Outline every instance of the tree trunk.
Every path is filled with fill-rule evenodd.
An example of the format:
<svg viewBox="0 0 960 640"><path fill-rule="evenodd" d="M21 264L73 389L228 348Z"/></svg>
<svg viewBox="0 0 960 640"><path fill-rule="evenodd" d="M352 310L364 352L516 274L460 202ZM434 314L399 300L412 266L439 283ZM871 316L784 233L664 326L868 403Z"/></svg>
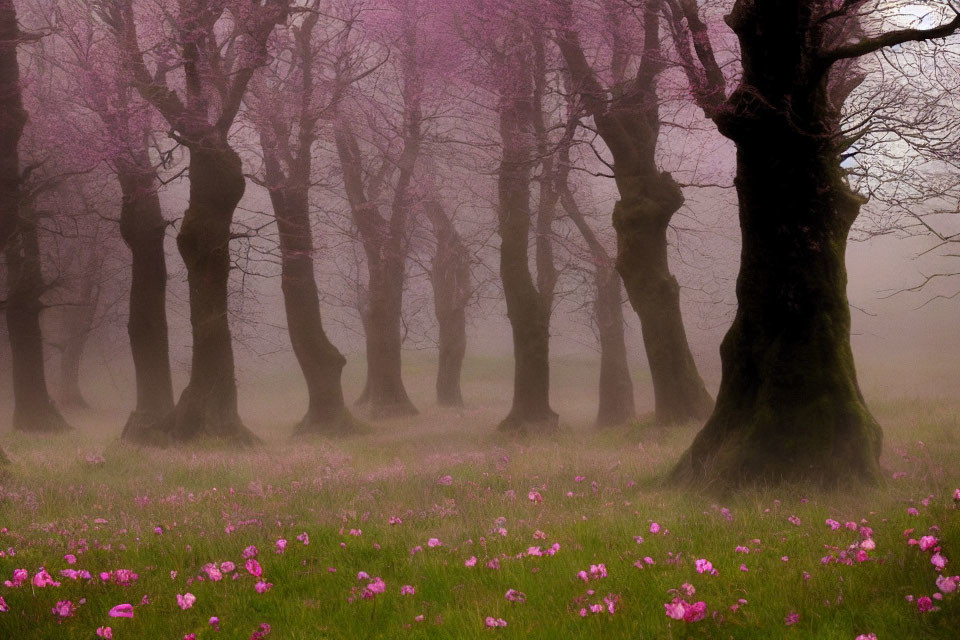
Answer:
<svg viewBox="0 0 960 640"><path fill-rule="evenodd" d="M599 388L599 402L596 426L601 427L623 424L634 419L636 415L632 381L629 370L625 342L621 279L607 251L587 222L568 186L565 182L561 187L561 202L569 216L583 236L590 250L595 267L596 298L594 302L594 314L599 336L601 358Z"/></svg>
<svg viewBox="0 0 960 640"><path fill-rule="evenodd" d="M310 225L308 194L306 188L270 187L270 195L278 225L282 265L281 283L291 344L306 381L309 399L307 412L296 428L296 433L330 435L350 433L357 431L357 424L345 405L340 375L347 360L329 340L322 325L319 296L314 273L312 230ZM267 158L267 180L272 186L282 181L279 166L274 158Z"/></svg>
<svg viewBox="0 0 960 640"><path fill-rule="evenodd" d="M40 298L44 289L40 262L41 258L36 223L22 214L17 231L7 247L8 293L6 315L11 354L14 401L13 427L16 431L39 433L62 432L71 428L51 400L46 383L42 330L39 322L43 306Z"/></svg>
<svg viewBox="0 0 960 640"><path fill-rule="evenodd" d="M404 274L403 255L396 256L391 253L379 260L368 262L369 276L369 304L366 322L367 368L367 380L365 392L372 416L376 418L384 418L416 415L418 411L409 398L402 379L402 298Z"/></svg>
<svg viewBox="0 0 960 640"><path fill-rule="evenodd" d="M203 436L211 436L246 444L255 443L259 439L243 425L239 417L232 345L229 325L227 296L230 261L229 251L230 227L234 211L244 193L245 185L240 157L224 142L216 142L206 146L197 144L190 147L190 199L177 240L178 248L186 266L190 296L190 315L193 341L190 379L177 404L172 421L167 427L174 441L187 441Z"/></svg>
<svg viewBox="0 0 960 640"><path fill-rule="evenodd" d="M670 424L707 418L713 406L713 402L700 377L688 345L680 307L679 285L669 270L667 232L669 221L683 203L683 195L679 187L666 172L655 176L647 176L635 183L626 176L619 175L617 180L622 198L615 206L613 220L618 237L617 269L621 275L631 304L639 316L654 388L656 419L660 424Z"/></svg>
<svg viewBox="0 0 960 640"><path fill-rule="evenodd" d="M20 34L13 0L0 0L0 251L1 253L16 230L19 211L20 166L19 157L19 141L27 120L27 114L23 107L16 47Z"/></svg>
<svg viewBox="0 0 960 640"><path fill-rule="evenodd" d="M743 246L737 285L738 312L721 345L722 382L713 414L673 472L674 480L731 485L801 479L830 486L851 478L875 481L879 476L878 462L883 433L867 408L859 388L850 343L850 316L846 290L845 253L847 234L861 204L843 183L835 157L819 155L808 140L784 140L783 131L766 131L757 122L749 141L738 141L737 178Z"/></svg>
<svg viewBox="0 0 960 640"><path fill-rule="evenodd" d="M439 201L432 200L426 202L424 207L431 222L436 243L436 250L429 274L434 294L435 314L438 324L439 361L436 383L437 401L440 406L462 407L461 375L466 349L466 308L470 295L470 257L452 222L445 214Z"/></svg>
<svg viewBox="0 0 960 640"><path fill-rule="evenodd" d="M499 426L499 430L524 433L529 430L554 431L558 426L558 417L549 404L549 324L550 310L534 283L529 267L528 246L531 221L530 198L530 150L523 142L529 138L530 99L506 98L500 110L500 128L503 151L498 177L499 217L498 231L501 238L500 270L508 316L511 324L515 358L513 399L511 411Z"/></svg>
<svg viewBox="0 0 960 640"><path fill-rule="evenodd" d="M636 416L633 388L626 352L622 298L621 278L615 270L605 265L597 265L596 276L597 297L594 304L601 351L599 389L599 402L596 425L600 427L620 425L632 421Z"/></svg>
<svg viewBox="0 0 960 640"><path fill-rule="evenodd" d="M136 166L122 167L118 174L122 197L120 217L120 233L131 253L132 267L127 328L134 365L136 388L136 404L123 429L121 439L137 443L148 443L156 440L156 428L175 408L170 364L166 300L167 273L164 245L166 223L162 216L160 200L157 194L155 174L144 151Z"/></svg>
<svg viewBox="0 0 960 640"><path fill-rule="evenodd" d="M61 404L65 407L79 409L88 409L89 405L83 396L80 386L80 371L83 356L93 324L96 307L88 304L79 306L67 311L65 322L67 329L67 336L62 346L60 358L60 382L59 395Z"/></svg>

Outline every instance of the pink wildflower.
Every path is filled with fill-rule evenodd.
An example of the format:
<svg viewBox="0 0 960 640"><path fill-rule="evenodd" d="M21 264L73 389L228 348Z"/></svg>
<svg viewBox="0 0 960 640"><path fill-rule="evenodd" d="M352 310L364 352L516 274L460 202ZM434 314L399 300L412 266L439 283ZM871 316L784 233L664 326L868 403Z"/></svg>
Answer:
<svg viewBox="0 0 960 640"><path fill-rule="evenodd" d="M273 584L262 580L259 580L255 585L255 589L257 593L262 594L268 591L272 588Z"/></svg>
<svg viewBox="0 0 960 640"><path fill-rule="evenodd" d="M474 567L477 563L477 558L473 555L464 562L464 566L469 568L470 567Z"/></svg>
<svg viewBox="0 0 960 640"><path fill-rule="evenodd" d="M73 616L75 611L75 607L71 600L64 600L62 601L58 601L56 605L52 608L52 613L62 619L64 618Z"/></svg>
<svg viewBox="0 0 960 640"><path fill-rule="evenodd" d="M437 538L429 538L427 544L428 548L433 548L437 547L442 546L442 542Z"/></svg>
<svg viewBox="0 0 960 640"><path fill-rule="evenodd" d="M109 640L113 638L112 627L104 627L102 626L97 628L96 633L97 637Z"/></svg>
<svg viewBox="0 0 960 640"><path fill-rule="evenodd" d="M541 494L537 491L530 491L528 494L528 498L531 502L538 503L543 502L543 498Z"/></svg>
<svg viewBox="0 0 960 640"><path fill-rule="evenodd" d="M287 544L287 540L280 537L275 543L275 552L278 554L284 554Z"/></svg>
<svg viewBox="0 0 960 640"><path fill-rule="evenodd" d="M799 613L791 611L785 618L784 622L786 626L791 626L797 623L800 617Z"/></svg>
<svg viewBox="0 0 960 640"><path fill-rule="evenodd" d="M252 575L257 578L261 577L262 573L262 568L258 561L251 557L246 561L245 566L246 570Z"/></svg>
<svg viewBox="0 0 960 640"><path fill-rule="evenodd" d="M108 615L111 617L134 618L134 610L132 604L127 603L117 605L110 609Z"/></svg>
<svg viewBox="0 0 960 640"><path fill-rule="evenodd" d="M177 593L177 601L178 605L182 610L186 610L191 608L194 604L196 602L196 598L193 594L188 592L188 593L182 595Z"/></svg>
<svg viewBox="0 0 960 640"><path fill-rule="evenodd" d="M415 588L411 585L403 585L400 591L401 595L415 595Z"/></svg>
<svg viewBox="0 0 960 640"><path fill-rule="evenodd" d="M920 538L919 543L919 547L922 551L926 551L936 546L938 541L936 537L929 535L925 535Z"/></svg>
<svg viewBox="0 0 960 640"><path fill-rule="evenodd" d="M651 523L649 530L651 534L658 534L661 528L660 525L656 522Z"/></svg>
<svg viewBox="0 0 960 640"><path fill-rule="evenodd" d="M501 627L507 627L507 622L501 618L486 617L485 621L485 625L490 628Z"/></svg>

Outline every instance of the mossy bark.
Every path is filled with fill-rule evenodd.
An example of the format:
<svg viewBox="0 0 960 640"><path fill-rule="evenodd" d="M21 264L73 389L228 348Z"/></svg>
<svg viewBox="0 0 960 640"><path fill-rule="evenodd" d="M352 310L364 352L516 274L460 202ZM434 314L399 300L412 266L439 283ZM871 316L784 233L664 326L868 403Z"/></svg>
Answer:
<svg viewBox="0 0 960 640"><path fill-rule="evenodd" d="M20 211L18 228L6 249L8 294L6 304L6 316L11 355L14 408L13 427L16 431L35 433L53 433L72 429L51 399L46 380L43 338L40 317L44 307L40 299L45 287L42 276L40 248L36 223L32 214Z"/></svg>
<svg viewBox="0 0 960 640"><path fill-rule="evenodd" d="M166 304L167 271L164 244L166 226L156 188L156 176L145 149L141 149L136 162L120 166L118 176L122 197L120 216L120 233L131 254L132 264L127 327L134 368L137 404L125 423L121 436L121 440L137 443L149 443L155 439L154 429L173 412L175 406L171 372Z"/></svg>
<svg viewBox="0 0 960 640"><path fill-rule="evenodd" d="M165 429L174 441L183 442L206 436L244 444L256 443L259 439L243 425L238 413L234 360L228 317L227 295L230 264L229 248L230 228L234 211L244 192L245 186L240 157L224 142L212 142L208 144L195 144L190 146L190 199L177 240L178 248L186 266L190 297L190 316L193 340L190 378Z"/></svg>
<svg viewBox="0 0 960 640"><path fill-rule="evenodd" d="M720 105L704 98L705 109L723 133L737 145L737 188L742 239L741 266L737 281L738 312L721 346L722 379L715 410L671 475L674 482L698 486L735 487L741 485L801 481L827 486L879 482L882 431L868 409L858 385L851 345L845 252L849 231L864 200L849 189L838 155L844 148L839 115L847 89L832 95L829 68L823 55L827 42L837 41L831 27L808 12L785 13L759 4L739 1L726 19L740 39L744 72L740 86ZM692 15L688 19L696 28L703 28Z"/></svg>

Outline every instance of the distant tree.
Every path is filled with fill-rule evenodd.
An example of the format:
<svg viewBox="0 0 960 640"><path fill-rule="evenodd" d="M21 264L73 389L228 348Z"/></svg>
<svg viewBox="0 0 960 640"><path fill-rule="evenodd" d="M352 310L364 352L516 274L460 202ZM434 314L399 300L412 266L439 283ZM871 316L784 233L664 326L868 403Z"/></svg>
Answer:
<svg viewBox="0 0 960 640"><path fill-rule="evenodd" d="M189 150L189 201L176 242L186 267L190 294L190 312L193 341L190 379L170 418L155 428L175 441L187 441L206 435L249 444L257 439L239 419L232 341L228 319L227 288L230 266L229 243L234 212L246 189L241 159L229 142L229 134L254 72L267 61L267 42L274 27L287 21L289 0L235 1L209 3L198 0L178 0L176 12L135 12L133 3L122 0L102 0L99 15L116 34L129 81L169 124L172 137ZM182 72L183 92L179 92L167 76L174 70ZM151 47L142 47L140 32L147 32ZM153 72L148 66L144 51L153 52Z"/></svg>
<svg viewBox="0 0 960 640"><path fill-rule="evenodd" d="M330 119L345 89L354 79L339 80L335 77L337 64L342 65L349 56L355 14L337 15L336 9L319 0L314 0L306 6L307 11L295 18L287 28L279 30L274 39L278 52L269 66L264 68L250 95L251 115L258 129L263 159L263 175L256 180L268 189L278 229L281 258L281 282L290 340L307 385L309 408L295 429L298 434L340 434L356 431L357 423L345 405L340 373L347 360L327 337L321 318L320 297L314 272L314 243L309 209L316 141L321 124Z"/></svg>
<svg viewBox="0 0 960 640"><path fill-rule="evenodd" d="M657 78L666 66L660 42L662 0L627 3L622 0L603 0L599 11L589 12L586 5L575 7L571 0L549 0L558 15L557 40L571 78L573 88L612 157L612 171L620 197L613 211L613 225L618 235L616 267L622 277L630 302L639 316L654 389L656 420L666 424L706 418L714 405L696 368L686 335L680 307L680 287L669 266L667 232L672 218L685 202L682 189L669 173L660 169L657 162L657 149L662 123ZM590 28L594 39L606 43L602 50L605 56L591 62L579 30ZM631 42L630 21L633 12L642 15L642 34L636 43Z"/></svg>
<svg viewBox="0 0 960 640"><path fill-rule="evenodd" d="M848 234L865 200L848 186L840 155L853 143L842 135L842 106L852 87L844 85L843 65L883 48L949 36L960 28L960 15L945 2L936 3L945 20L934 29L886 29L884 11L899 11L899 6L863 0L736 0L724 20L739 40L742 74L735 89L727 96L726 80L713 49L711 33L694 0L667 0L677 48L695 99L706 115L737 146L737 187L742 244L741 265L737 283L738 312L721 346L722 380L714 412L672 473L672 481L702 486L804 480L831 486L850 481L878 482L882 434L859 389L850 342L850 314L846 291L845 251Z"/></svg>

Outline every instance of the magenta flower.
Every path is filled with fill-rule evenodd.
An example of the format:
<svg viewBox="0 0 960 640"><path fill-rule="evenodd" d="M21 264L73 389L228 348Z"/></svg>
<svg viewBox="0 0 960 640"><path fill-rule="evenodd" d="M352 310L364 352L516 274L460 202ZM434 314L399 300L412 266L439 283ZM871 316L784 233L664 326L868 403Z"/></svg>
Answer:
<svg viewBox="0 0 960 640"><path fill-rule="evenodd" d="M400 591L401 595L415 595L415 588L411 585L403 585Z"/></svg>
<svg viewBox="0 0 960 640"><path fill-rule="evenodd" d="M49 586L60 587L61 583L53 580L49 573L42 567L34 576L32 580L33 585L38 588L43 588Z"/></svg>
<svg viewBox="0 0 960 640"><path fill-rule="evenodd" d="M715 569L710 561L706 559L695 559L695 567L698 573L702 574L707 573L713 575L718 575L718 571Z"/></svg>
<svg viewBox="0 0 960 640"><path fill-rule="evenodd" d="M278 555L284 553L287 546L287 540L280 537L275 543L275 551Z"/></svg>
<svg viewBox="0 0 960 640"><path fill-rule="evenodd" d="M62 619L64 618L73 616L75 611L75 607L71 600L64 600L62 601L58 601L56 605L52 608L52 613Z"/></svg>
<svg viewBox="0 0 960 640"><path fill-rule="evenodd" d="M256 546L252 545L244 549L241 556L245 559L255 558L258 554L258 550Z"/></svg>
<svg viewBox="0 0 960 640"><path fill-rule="evenodd" d="M936 578L936 584L939 590L944 593L952 593L956 591L960 582L960 576L949 577L941 575Z"/></svg>
<svg viewBox="0 0 960 640"><path fill-rule="evenodd" d="M388 521L390 525L398 525L402 524L403 520L399 517L395 516L391 516Z"/></svg>
<svg viewBox="0 0 960 640"><path fill-rule="evenodd" d="M437 538L429 538L427 544L428 548L433 548L437 547L442 546L442 542Z"/></svg>
<svg viewBox="0 0 960 640"><path fill-rule="evenodd" d="M526 597L524 593L511 588L512 589L508 589L505 595L505 599L510 602L523 603L526 601Z"/></svg>
<svg viewBox="0 0 960 640"><path fill-rule="evenodd" d="M651 534L658 534L661 528L660 525L656 522L651 523L649 530Z"/></svg>
<svg viewBox="0 0 960 640"><path fill-rule="evenodd" d="M531 502L538 503L542 503L543 499L542 495L537 491L530 491L528 494L528 498Z"/></svg>
<svg viewBox="0 0 960 640"><path fill-rule="evenodd" d="M943 570L948 561L946 557L944 557L938 550L931 558L931 563L939 570Z"/></svg>
<svg viewBox="0 0 960 640"><path fill-rule="evenodd" d="M2 596L0 596L0 613L7 612L9 611L9 607L8 605Z"/></svg>
<svg viewBox="0 0 960 640"><path fill-rule="evenodd" d="M832 519L827 519L825 522L827 526L829 526L832 530L836 530L840 528L841 524L837 521Z"/></svg>
<svg viewBox="0 0 960 640"><path fill-rule="evenodd" d="M855 640L878 640L877 636L873 633L869 633L867 634L861 634L857 636Z"/></svg>
<svg viewBox="0 0 960 640"><path fill-rule="evenodd" d="M245 567L248 573L258 578L262 576L262 568L258 561L253 558L248 558L245 564Z"/></svg>
<svg viewBox="0 0 960 640"><path fill-rule="evenodd" d="M304 546L308 546L309 544L309 536L307 532L303 532L297 536L297 540L301 542Z"/></svg>
<svg viewBox="0 0 960 640"><path fill-rule="evenodd" d="M454 483L451 475L444 475L437 479L437 484L443 486L450 486Z"/></svg>
<svg viewBox="0 0 960 640"><path fill-rule="evenodd" d="M194 604L196 602L196 598L193 594L188 592L188 593L182 595L178 593L176 597L178 605L182 610L186 610L191 608Z"/></svg>
<svg viewBox="0 0 960 640"><path fill-rule="evenodd" d="M933 536L929 535L925 535L920 538L919 543L919 547L922 551L926 551L936 546L938 542L937 538Z"/></svg>
<svg viewBox="0 0 960 640"><path fill-rule="evenodd" d="M937 610L938 608L933 606L933 603L931 598L927 596L923 596L916 599L917 610L922 613L933 611Z"/></svg>
<svg viewBox="0 0 960 640"><path fill-rule="evenodd" d="M75 555L73 554L67 554L63 556L63 557L66 562L71 565L75 564L77 560Z"/></svg>
<svg viewBox="0 0 960 640"><path fill-rule="evenodd" d="M786 626L791 626L797 623L800 617L799 613L791 611L785 618L784 622Z"/></svg>
<svg viewBox="0 0 960 640"><path fill-rule="evenodd" d="M97 628L96 633L97 637L109 640L113 638L112 627L104 627L102 626Z"/></svg>
<svg viewBox="0 0 960 640"><path fill-rule="evenodd" d="M471 556L471 557L466 560L465 559L464 566L467 567L474 567L477 563L477 559L475 556Z"/></svg>
<svg viewBox="0 0 960 640"><path fill-rule="evenodd" d="M255 589L257 593L262 594L268 591L272 588L273 584L271 583L260 580L255 585Z"/></svg>
<svg viewBox="0 0 960 640"><path fill-rule="evenodd" d="M486 617L485 621L485 625L490 628L501 627L507 627L507 622L501 618Z"/></svg>
<svg viewBox="0 0 960 640"><path fill-rule="evenodd" d="M128 603L127 603L117 605L110 609L108 615L111 617L134 618L134 612L133 605Z"/></svg>

